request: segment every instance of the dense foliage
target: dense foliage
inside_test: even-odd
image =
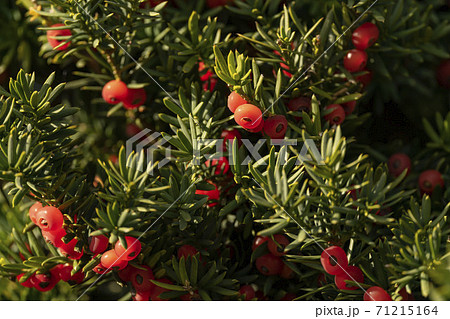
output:
[[[445,1],[391,0],[304,1],[258,0],[145,1],[137,0],[11,0],[0,3],[0,23],[11,32],[0,34],[0,278],[0,298],[7,300],[115,299],[126,300],[368,300],[378,295],[396,300],[450,300],[449,202],[450,198],[450,44],[449,5]],[[345,276],[323,251],[330,246],[337,255],[344,250]],[[365,291],[374,286],[383,288],[369,297]]]

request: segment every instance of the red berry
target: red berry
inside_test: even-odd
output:
[[[102,265],[101,263],[99,264],[93,268],[94,269],[92,270],[98,274],[105,274],[111,271],[111,269],[108,269],[103,266]]]
[[[280,273],[282,269],[283,265],[283,264],[282,260],[278,257],[271,254],[266,254],[256,259],[256,266],[259,271],[264,275],[268,276],[272,275],[276,275]]]
[[[49,273],[46,273],[42,274],[35,274],[34,278],[35,282],[50,282],[51,278],[51,274]]]
[[[141,292],[136,292],[134,296],[132,297],[133,301],[150,301],[150,291],[139,291]]]
[[[61,212],[58,208],[51,206],[45,206],[38,211],[36,215],[36,221],[38,226],[44,231],[50,231],[54,232],[59,230],[63,227],[64,218]]]
[[[350,72],[358,72],[362,71],[365,67],[367,63],[368,59],[368,56],[366,52],[360,50],[354,49],[347,52],[347,53],[344,58],[344,67]]]
[[[128,124],[126,127],[126,131],[125,133],[127,137],[131,137],[140,133],[141,131],[141,130],[138,125],[134,124]]]
[[[292,75],[289,71],[289,67],[284,63],[283,64],[281,61],[280,66],[282,70],[282,73],[286,76],[290,78],[292,77]],[[277,51],[273,51],[276,55],[281,56],[281,54],[281,53]],[[285,62],[285,60],[282,56],[281,59],[281,60]],[[293,44],[291,44],[291,48],[293,49]],[[274,69],[274,74],[276,77],[276,73]]]
[[[353,266],[348,266],[345,270],[345,272],[341,274],[336,275],[335,278],[335,283],[338,289],[343,290],[355,290],[361,288],[355,284],[347,284],[344,280],[355,281],[361,283],[364,281],[364,276],[362,272],[359,267]]]
[[[99,236],[93,236],[89,238],[89,248],[91,252],[95,255],[103,253],[107,249],[109,244],[109,240],[106,236],[102,235],[97,235]]]
[[[134,271],[135,267],[129,265],[122,270],[118,272],[118,275],[121,280],[125,282],[127,282],[131,280],[131,276]]]
[[[436,78],[440,86],[444,87],[442,88],[450,89],[450,59],[447,59],[442,62],[438,67],[437,71],[436,72]]]
[[[287,130],[288,125],[288,121],[286,120],[285,116],[281,115],[277,115],[270,117],[264,121],[263,131],[269,138],[274,139],[283,139]]]
[[[356,106],[357,102],[358,101],[352,101],[344,103],[341,105],[344,110],[346,116],[350,115],[354,110]]]
[[[241,287],[239,290],[240,295],[241,295],[244,297],[245,301],[250,301],[255,298],[255,291],[251,285],[243,285],[245,286],[241,286]]]
[[[263,119],[258,126],[256,128],[252,129],[246,129],[246,131],[254,133],[258,133],[262,131],[264,127],[264,123],[265,123]]]
[[[203,83],[203,89],[205,92],[210,91],[208,92],[213,92],[215,87],[217,83],[217,79],[211,75],[209,79]]]
[[[252,245],[252,249],[253,251],[258,247],[262,245],[264,243],[268,241],[269,241],[269,237],[265,236],[256,236],[254,240]]]
[[[120,241],[120,240],[116,242],[115,247],[114,249],[117,255],[118,256],[122,259],[129,261],[134,259],[138,256],[141,251],[141,242],[133,237],[127,236],[125,238],[127,246],[127,248],[124,247]]]
[[[147,291],[151,293],[154,288],[153,282],[149,281],[154,279],[153,271],[148,266],[144,265],[140,265],[138,266],[145,269],[141,269],[133,267],[131,272],[130,275],[130,280],[133,286],[138,292]]]
[[[288,109],[291,111],[296,111],[300,112],[305,111],[303,112],[309,113],[312,109],[311,98],[307,97],[298,97],[293,99],[288,102]]]
[[[371,82],[373,77],[373,72],[366,69],[364,70],[365,74],[355,77],[355,80],[359,82],[363,85],[363,88],[367,87]]]
[[[117,164],[118,162],[118,157],[116,155],[112,154],[111,154],[108,159],[110,161],[114,164]]]
[[[53,268],[54,270],[58,275],[61,280],[66,282],[70,280],[72,276],[71,273],[72,269],[73,269],[72,265],[68,264],[59,264]]]
[[[33,287],[42,292],[50,291],[50,290],[54,288],[59,281],[60,279],[56,271],[52,269],[49,273],[45,274],[39,274],[35,275],[32,281],[33,283]]]
[[[60,228],[60,229],[54,232],[44,231],[42,231],[42,234],[45,241],[51,243],[54,247],[58,248],[63,246],[64,244],[62,240],[62,239],[66,234],[66,230],[65,232],[64,228]]]
[[[198,71],[203,74],[200,75],[200,80],[204,82],[209,80],[214,74],[211,69],[207,69],[205,74],[203,72],[206,68],[206,66],[204,62],[202,60],[199,64]]]
[[[279,274],[281,278],[286,279],[292,279],[294,276],[294,272],[287,264],[283,264],[283,267]]]
[[[288,73],[289,67],[284,63],[280,63],[280,66],[282,70],[282,73],[289,78],[293,77],[292,76],[292,75],[289,71]]]
[[[58,47],[56,50],[60,51],[64,51],[65,50],[69,47],[71,43],[70,41],[60,47],[59,48],[58,46],[66,41],[67,40],[61,40],[54,38],[57,37],[64,36],[69,37],[72,35],[71,31],[68,29],[62,29],[60,30],[48,30],[47,33],[47,39],[50,45],[54,48]],[[65,26],[64,24],[55,24],[50,27],[60,27]]]
[[[406,154],[402,153],[396,153],[391,156],[388,161],[388,168],[391,175],[395,177],[399,176],[404,170],[407,170],[407,175],[409,174],[411,167],[411,161],[409,157]]]
[[[71,276],[70,280],[68,282],[71,284],[81,284],[83,281],[85,277],[85,274],[81,271],[78,272]]]
[[[326,107],[325,110],[332,110],[330,114],[325,115],[324,118],[326,120],[331,124],[329,125],[339,125],[343,123],[345,119],[345,112],[341,105],[337,104],[331,104]]]
[[[402,301],[414,301],[415,299],[413,295],[412,294],[408,294],[405,288],[403,288],[398,292],[401,297],[402,295]]]
[[[439,186],[442,190],[444,187],[444,181],[439,171],[435,170],[428,170],[423,172],[422,172],[419,177],[419,186],[421,191],[426,194],[431,195],[433,192],[436,186]]]
[[[195,193],[196,194],[200,195],[204,195],[208,196],[208,201],[213,201],[207,205],[210,207],[212,207],[217,205],[220,197],[220,193],[216,185],[210,181],[207,181],[207,182],[215,187],[215,189],[213,190],[203,190],[197,189]]]
[[[364,295],[364,301],[392,301],[392,299],[390,295],[382,288],[377,286],[373,286],[368,289],[367,290]]]
[[[236,123],[246,129],[256,129],[261,123],[263,119],[261,110],[257,106],[249,104],[245,104],[238,107],[235,111],[234,116]]]
[[[225,157],[220,157],[219,159],[215,159],[209,160],[206,161],[205,164],[207,167],[216,167],[214,171],[214,174],[217,175],[224,175],[229,171],[230,167],[230,165],[228,159]]]
[[[185,301],[192,301],[201,300],[201,299],[198,293],[198,290],[196,290],[192,293],[190,292],[185,294],[181,296],[180,295],[180,300]]]
[[[194,246],[188,245],[184,245],[179,248],[178,247],[177,255],[179,259],[182,257],[183,257],[186,259],[189,257],[195,256],[198,252],[198,251]]]
[[[209,69],[204,74],[200,76],[200,80],[203,82],[206,82],[213,78],[214,74],[214,72]],[[199,67],[199,71],[201,71],[205,68],[203,65],[203,68]]]
[[[152,301],[166,301],[169,299],[164,299],[160,297],[161,294],[170,290],[157,286],[158,285],[154,285],[154,289],[153,289],[150,297]],[[157,281],[168,284],[173,284],[171,281],[165,278],[162,278]]]
[[[241,142],[242,137],[240,133],[237,129],[232,129],[230,130],[226,130],[222,131],[221,136],[224,141],[223,142],[223,148],[225,152],[228,148],[229,145],[231,149],[232,144],[235,138],[237,140],[239,147],[242,143],[242,140]]]
[[[118,104],[118,103],[126,100],[129,95],[129,90],[126,84],[120,80],[113,80],[109,82],[103,87],[102,94],[102,96],[105,101],[110,104]]]
[[[328,274],[332,275],[336,275],[344,273],[344,269],[346,269],[348,265],[348,260],[345,251],[341,247],[337,246],[331,246],[323,251],[321,255],[321,263],[324,269]]]
[[[273,236],[273,241],[271,238],[268,242],[268,248],[271,254],[275,256],[281,256],[285,255],[284,248],[291,242],[284,235],[280,234],[277,234]]]
[[[379,32],[378,27],[374,24],[370,22],[366,22],[360,26],[353,32],[352,37],[352,41],[355,47],[360,50],[365,50],[371,46],[377,41],[379,36]]]
[[[127,266],[128,262],[128,261],[119,257],[121,256],[116,254],[115,250],[111,249],[103,253],[101,259],[101,263],[103,267],[107,268],[111,268],[115,270],[121,270],[125,268]]]
[[[240,106],[246,104],[248,104],[249,103],[236,92],[231,92],[231,93],[228,97],[228,107],[232,113],[235,113],[235,110]]]
[[[68,257],[70,259],[77,260],[81,258],[83,254],[83,251],[79,252],[75,251],[75,246],[77,245],[78,241],[76,238],[73,238],[68,244],[64,244],[64,242],[61,247],[59,247],[60,252],[64,255]]]
[[[39,202],[37,202],[31,206],[29,210],[29,216],[31,220],[35,225],[36,223],[36,215],[39,210],[43,207],[41,203]]]
[[[145,103],[147,99],[147,95],[145,89],[141,88],[137,88],[139,89],[128,89],[128,93],[127,97],[123,101],[124,107],[127,109],[134,109],[139,107]]]
[[[23,273],[21,274],[19,274],[16,278],[17,282],[21,285],[28,288],[32,288],[34,286],[33,283],[33,278],[31,278],[35,275],[33,275],[23,282],[20,282],[20,280],[25,274]]]

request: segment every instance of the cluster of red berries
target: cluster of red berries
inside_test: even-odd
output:
[[[364,275],[360,268],[356,266],[349,265],[345,251],[340,246],[331,246],[322,252],[320,260],[325,271],[329,274],[335,276],[335,284],[338,289],[343,290],[354,290],[358,289],[358,286],[345,282],[348,281],[354,281],[360,283],[364,283]],[[388,301],[392,300],[390,296],[382,287],[375,286],[368,289],[365,293],[364,300],[377,301]]]
[[[440,172],[436,170],[432,169],[421,172],[418,182],[421,193],[431,195],[436,187],[439,186],[442,190],[444,187],[444,181]],[[411,161],[408,155],[401,153],[396,153],[391,156],[388,161],[388,167],[389,171],[392,176],[397,177],[405,170],[407,170],[407,176],[411,169]]]
[[[152,284],[151,280],[155,279],[152,269],[146,265],[139,265],[136,267],[129,265],[118,273],[119,278],[125,282],[129,283],[133,286],[134,290],[133,300],[136,301],[161,301],[166,299],[160,298],[160,294],[168,290]],[[172,284],[170,280],[163,278],[158,280],[158,281],[163,283]]]
[[[70,30],[71,29],[59,29],[57,30],[48,30],[47,33],[47,40],[50,45],[55,49],[59,51],[63,51],[67,49],[71,44],[71,42],[70,41],[62,45],[60,45],[66,41],[67,40],[61,40],[56,38],[59,37],[70,37],[72,34]],[[50,27],[54,28],[60,28],[65,26],[64,24],[58,23],[60,24],[55,24]]]
[[[284,248],[290,243],[288,239],[284,235],[280,234],[275,234],[273,238],[266,236],[256,236],[251,247],[254,252],[260,245],[267,244],[268,253],[261,256],[256,259],[256,267],[260,273],[267,276],[278,275],[282,278],[286,279],[290,279],[294,276],[294,272],[288,265],[284,263],[281,257],[285,255]]]
[[[61,253],[71,259],[75,260],[80,259],[84,252],[81,252],[76,251],[75,247],[78,242],[79,241],[75,238],[66,244],[61,239],[66,236],[66,232],[63,226],[64,222],[64,216],[58,208],[51,206],[43,206],[39,201],[30,207],[29,212],[29,216],[32,222],[38,226],[41,229],[42,235],[46,241],[50,243],[57,248],[58,248]]]
[[[364,51],[374,44],[378,39],[379,35],[379,31],[377,26],[371,22],[367,22],[358,27],[352,34],[352,41],[355,49],[349,51],[344,58],[344,66],[349,72],[353,73],[365,71],[364,75],[361,75],[354,78],[365,87],[371,82],[372,78],[372,72],[367,69],[366,67],[368,60],[368,54]]]
[[[163,301],[168,300],[161,297],[161,293],[168,291],[168,290],[152,283],[151,280],[155,280],[155,278],[152,269],[146,265],[141,265],[135,266],[129,265],[118,273],[120,279],[132,285],[134,289],[133,301]],[[190,245],[182,245],[177,252],[177,256],[179,259],[183,257],[187,259],[196,255],[199,253],[197,249]],[[191,294],[188,293],[180,297],[181,300],[193,300]],[[161,278],[156,281],[167,284],[173,284],[168,278]],[[199,256],[199,260],[201,260],[201,256]]]
[[[145,301],[152,300],[159,301],[164,300],[159,297],[161,293],[168,290],[155,285],[150,281],[155,279],[152,269],[146,265],[130,265],[129,261],[136,259],[140,253],[142,248],[140,241],[134,237],[128,236],[125,237],[126,249],[120,240],[116,242],[114,249],[106,250],[109,244],[106,236],[101,235],[92,237],[90,243],[90,251],[95,255],[102,254],[99,264],[92,270],[99,274],[106,274],[112,270],[116,270],[120,279],[125,282],[129,283],[133,286],[134,290],[133,300],[138,301]],[[169,280],[163,278],[158,281],[171,284]]]
[[[163,290],[155,287],[149,280],[154,278],[151,269],[144,265],[140,265],[139,268],[127,264],[128,262],[135,259],[141,253],[141,244],[139,240],[130,236],[125,237],[125,245],[119,240],[116,242],[113,249],[107,250],[109,245],[109,240],[105,235],[90,236],[89,247],[89,251],[95,256],[102,254],[98,265],[94,267],[93,271],[99,274],[105,274],[113,270],[119,271],[119,277],[126,282],[130,281],[135,289],[141,296],[136,298],[140,298],[148,293],[156,291],[154,298],[159,298],[158,296]],[[64,218],[60,210],[55,207],[49,206],[44,207],[39,203],[35,203],[29,210],[30,219],[41,228],[44,239],[52,244],[70,259],[80,259],[84,252],[75,252],[75,247],[77,243],[77,238],[72,239],[67,245],[61,239],[67,234],[63,227],[64,222]],[[73,269],[67,265],[63,267],[58,265],[45,276],[33,275],[22,284],[27,286],[34,287],[38,289],[50,289],[55,286],[59,280],[81,282],[84,277],[84,273],[68,276]]]
[[[140,241],[133,237],[129,236],[125,236],[126,249],[120,240],[117,241],[113,249],[105,251],[108,247],[109,241],[107,237],[103,235],[91,237],[90,246],[90,251],[95,255],[102,253],[100,263],[92,270],[99,274],[105,274],[112,270],[117,270],[119,271],[128,266],[128,262],[136,258],[141,251],[141,245]]]
[[[343,62],[346,69],[351,73],[360,72],[364,70],[367,64],[368,56],[365,50],[371,46],[377,41],[379,36],[379,32],[378,27],[374,24],[370,22],[366,22],[360,26],[353,32],[352,37],[352,41],[355,47],[355,49],[350,50],[346,55]]]
[[[34,288],[42,292],[50,291],[55,287],[58,282],[62,280],[71,284],[79,284],[83,281],[85,276],[82,271],[80,271],[72,275],[73,266],[69,264],[59,264],[51,269],[45,273],[34,273],[25,280],[21,279],[26,273],[19,274],[16,278],[19,283],[23,286],[29,288]]]
[[[102,92],[102,96],[105,101],[109,104],[119,104],[121,101],[126,109],[135,109],[139,107],[145,103],[147,98],[146,91],[142,88],[135,89],[129,88],[127,86],[123,81],[119,80],[112,80],[104,85]]]
[[[357,101],[351,101],[346,103],[338,104],[332,104],[325,107],[325,110],[330,110],[331,112],[325,115],[324,118],[326,120],[332,125],[338,125],[342,124],[346,117],[353,113],[356,106]],[[299,96],[301,97],[294,98],[289,101],[287,105],[288,109],[293,112],[303,112],[310,113],[312,109],[311,98],[304,96]],[[301,120],[301,117],[294,117],[297,121]]]
[[[365,68],[368,60],[368,56],[365,50],[374,44],[377,40],[379,36],[379,31],[376,25],[370,22],[367,22],[357,28],[352,35],[352,41],[355,47],[355,49],[350,50],[345,56],[343,62],[344,66],[349,72],[354,73],[363,71],[367,72],[366,74],[355,78],[365,86],[370,82],[372,74]],[[346,116],[350,115],[354,110],[356,105],[356,100],[341,104],[332,104],[327,106],[325,110],[330,112],[323,117],[332,125],[339,125],[343,123]]]
[[[350,285],[344,281],[348,280],[355,281],[361,283],[364,281],[364,276],[362,272],[358,267],[349,265],[345,251],[341,247],[337,246],[331,246],[323,251],[321,255],[321,263],[325,271],[329,274],[335,276],[335,283],[338,289],[345,290],[355,290],[359,287],[352,285]]]
[[[275,115],[271,116],[265,120],[263,119],[263,115],[259,107],[249,103],[241,96],[236,92],[232,92],[228,98],[228,107],[233,114],[234,112],[234,118],[237,124],[246,130],[254,133],[261,132],[268,137],[272,139],[283,139],[287,130],[288,124],[287,119],[282,115]]]
[[[210,69],[209,68],[207,69],[205,64],[203,63],[205,62],[199,62],[199,65],[198,70],[201,75],[200,76],[200,80],[205,83],[203,83],[203,90],[213,92],[218,80],[215,76],[214,72]]]

